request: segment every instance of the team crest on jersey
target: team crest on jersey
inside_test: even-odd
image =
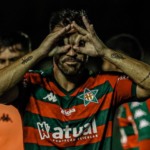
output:
[[[93,102],[94,103],[98,103],[98,101],[96,97],[96,95],[98,91],[99,90],[90,90],[86,88],[84,89],[84,93],[78,96],[78,98],[84,101],[84,106],[86,106],[90,103]]]

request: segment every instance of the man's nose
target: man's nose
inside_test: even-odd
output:
[[[6,67],[10,65],[12,63],[8,60],[6,60],[4,66]]]
[[[73,48],[73,46],[71,46],[71,47],[67,53],[67,55],[73,56],[77,55],[77,53]]]

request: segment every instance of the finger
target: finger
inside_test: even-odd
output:
[[[56,41],[59,41],[57,40],[61,37],[71,29],[71,26],[69,25],[57,31],[50,33],[44,40],[41,44],[41,47],[50,48],[52,47],[50,46],[53,46]]]
[[[88,21],[86,17],[84,16],[82,16],[82,19],[84,24],[86,28],[89,32],[91,31],[89,22]]]
[[[69,45],[64,45],[66,46],[59,47],[57,53],[57,54],[69,52],[67,51],[69,50],[71,46]]]
[[[79,46],[79,42],[82,40],[82,36],[80,35],[78,35],[75,41],[75,45],[78,46]]]
[[[90,27],[90,31],[92,35],[96,35],[96,34],[93,24],[91,24]]]
[[[78,53],[86,54],[86,50],[85,47],[83,47],[73,46],[73,49]]]
[[[69,25],[67,25],[67,26],[55,32],[54,33],[53,39],[54,37],[54,39],[58,39],[58,38],[66,33],[67,33],[71,30],[71,26]]]
[[[72,25],[80,34],[85,35],[87,34],[87,31],[75,23],[75,20],[74,22],[73,20]]]
[[[88,42],[89,42],[89,38],[88,40],[87,36],[78,35],[78,36],[75,41],[75,45],[74,46],[80,47],[84,47],[87,41]]]
[[[72,27],[67,33],[67,34],[71,34],[77,32],[77,30],[76,29]]]
[[[48,56],[52,56],[51,57],[58,54],[63,53],[65,53],[70,49],[70,45],[66,45],[61,47],[57,46],[56,47],[52,49],[53,50],[49,52]]]
[[[95,34],[95,31],[92,23],[91,25],[88,20],[85,16],[82,17],[84,24],[89,32],[93,34]]]

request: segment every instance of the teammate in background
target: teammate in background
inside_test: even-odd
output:
[[[17,108],[12,105],[18,106],[20,105],[16,105],[19,91],[20,90],[18,86],[14,86],[16,87],[11,88],[7,93],[0,96],[0,145],[0,149],[3,150],[22,150],[24,149],[23,142],[23,136],[22,121],[21,116]],[[26,54],[31,51],[31,43],[29,38],[28,35],[22,32],[0,32],[0,69],[2,69],[6,67],[14,62]],[[19,99],[18,99],[19,102],[21,100]],[[13,103],[11,102],[14,101]]]
[[[131,149],[135,150],[147,150],[149,149],[150,141],[150,99],[147,99],[147,100],[143,102],[139,102],[135,98],[135,102],[131,102],[127,103],[121,105],[117,111],[116,115],[117,119],[117,121],[115,117],[114,136],[114,150],[116,149],[118,150],[120,149],[116,147],[117,140],[116,136],[118,135],[118,131],[117,127],[119,128],[120,134],[120,140],[122,147],[122,149],[127,150]],[[143,49],[140,43],[137,38],[129,34],[121,34],[114,36],[107,41],[106,44],[109,48],[115,49],[115,50],[130,56],[131,57],[140,60],[142,60],[143,56]],[[111,63],[105,60],[101,68],[105,71],[113,71],[122,72],[120,69]]]
[[[31,52],[31,41],[28,35],[25,33],[18,31],[11,31],[9,32],[0,32],[0,69],[2,69],[6,67],[14,62],[26,54],[30,52]],[[8,91],[7,90],[7,94],[2,95],[0,98],[0,103],[7,104],[11,102],[12,101],[17,98],[19,91],[18,86],[14,87]]]
[[[150,72],[150,66],[109,48],[101,41],[95,32],[93,25],[88,22],[86,11],[66,10],[59,11],[53,14],[50,23],[50,33],[44,40],[37,49],[26,55],[14,63],[0,71],[1,76],[0,81],[0,94],[2,94],[15,85],[24,77],[30,91],[30,97],[26,109],[24,120],[24,134],[25,150],[65,149],[74,150],[74,149],[93,150],[110,150],[112,142],[112,129],[113,113],[115,112],[116,106],[123,102],[127,102],[129,98],[136,97],[140,99],[150,96],[150,80],[149,76]],[[88,60],[88,56],[95,57],[101,57],[106,59],[117,66],[124,72],[131,77],[132,80],[116,75],[110,74],[106,74],[89,75],[85,68],[86,63]],[[29,70],[32,67],[47,56],[53,57],[53,68],[47,72],[42,72]]]

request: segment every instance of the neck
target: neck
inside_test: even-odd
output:
[[[69,91],[76,87],[76,86],[79,82],[80,79],[76,76],[77,77],[68,76],[64,75],[61,71],[61,69],[60,71],[56,65],[54,68],[54,75],[55,79],[59,85],[67,91]]]

